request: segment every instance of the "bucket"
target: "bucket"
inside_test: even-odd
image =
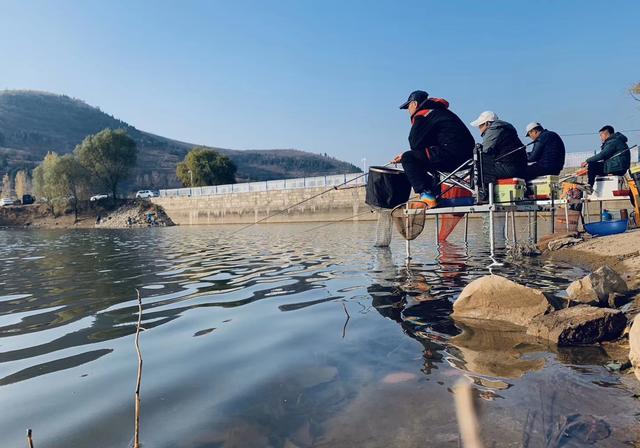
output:
[[[369,171],[366,189],[365,203],[373,207],[387,209],[391,209],[408,201],[411,190],[411,185],[404,171],[397,169],[379,166],[371,166]]]

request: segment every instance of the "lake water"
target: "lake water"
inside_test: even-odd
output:
[[[452,388],[461,377],[470,378],[479,397],[484,440],[488,446],[619,446],[636,441],[638,402],[618,376],[603,367],[610,360],[601,347],[556,349],[515,332],[463,327],[449,318],[453,301],[467,282],[488,272],[482,228],[474,221],[468,247],[455,235],[452,243],[436,248],[429,229],[413,244],[414,266],[404,269],[404,241],[395,238],[390,250],[373,248],[375,223],[341,223],[316,230],[317,224],[263,225],[232,235],[236,227],[208,227],[97,231],[42,231],[0,230],[0,447],[26,447],[25,431],[33,428],[35,447],[124,447],[132,445],[137,359],[134,344],[137,315],[136,287],[143,296],[143,328],[140,341],[144,363],[141,393],[141,440],[144,447],[459,447]],[[578,270],[533,259],[508,262],[493,272],[553,293],[584,273]]]

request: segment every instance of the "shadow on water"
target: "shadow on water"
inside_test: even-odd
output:
[[[621,385],[619,377],[602,368],[609,358],[600,347],[559,349],[529,338],[518,329],[479,327],[472,322],[454,322],[450,317],[453,302],[466,283],[488,272],[486,252],[481,242],[434,244],[426,238],[415,244],[414,263],[409,270],[402,263],[402,242],[395,242],[391,249],[371,249],[372,226],[343,224],[308,233],[290,231],[307,226],[264,226],[247,235],[230,236],[225,228],[155,229],[150,231],[62,232],[0,232],[0,275],[0,407],[17,411],[0,423],[2,445],[19,445],[14,429],[33,426],[46,446],[126,446],[131,431],[114,429],[131,427],[136,356],[132,346],[137,320],[136,286],[144,293],[143,343],[145,374],[143,386],[142,445],[158,447],[311,447],[459,446],[451,388],[461,375],[470,378],[483,404],[483,437],[494,446],[579,446],[588,442],[611,447],[627,441],[636,422],[633,396]],[[534,259],[506,260],[497,273],[553,293],[581,274],[579,270]]]

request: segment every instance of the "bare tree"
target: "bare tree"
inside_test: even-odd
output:
[[[8,172],[3,176],[2,183],[2,195],[7,198],[11,197],[12,184],[11,179],[11,178]]]

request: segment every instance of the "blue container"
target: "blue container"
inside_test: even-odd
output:
[[[628,224],[628,219],[621,220],[609,221],[604,221],[592,223],[585,223],[584,226],[585,230],[590,234],[594,236],[602,236],[623,233],[627,230]]]
[[[441,207],[470,206],[475,205],[475,198],[471,197],[462,197],[460,198],[442,198],[438,200],[438,206]]]

